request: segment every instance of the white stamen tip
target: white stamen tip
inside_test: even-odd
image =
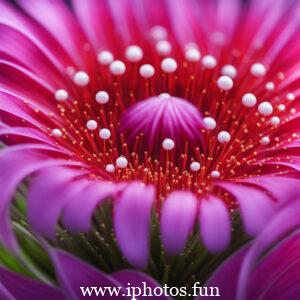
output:
[[[168,151],[172,150],[175,146],[175,144],[173,140],[169,138],[167,138],[163,141],[162,145],[163,149],[167,151]]]
[[[115,171],[115,166],[113,164],[109,164],[105,166],[107,167],[105,168],[108,173],[114,173]]]
[[[101,139],[106,140],[110,138],[111,137],[111,133],[109,129],[105,128],[104,128],[99,131],[99,135]]]
[[[217,138],[220,143],[224,144],[230,141],[231,137],[231,135],[226,131],[221,131],[220,133],[219,131]]]
[[[60,102],[63,101],[67,100],[69,96],[67,91],[63,89],[58,89],[55,93],[55,99]]]
[[[79,72],[76,72],[73,78],[74,83],[78,86],[84,87],[84,86],[88,85],[88,84],[90,80],[89,76],[86,72],[82,71],[77,71]]]
[[[139,62],[143,57],[143,51],[140,47],[135,45],[130,45],[132,46],[128,46],[126,49],[125,55],[128,61],[133,62]]]
[[[126,70],[126,66],[125,65],[122,61],[118,60],[116,60],[112,62],[109,67],[110,71],[113,75],[120,75],[124,74]]]
[[[243,105],[250,108],[250,107],[254,107],[256,104],[257,100],[255,95],[251,93],[247,93],[242,97],[242,101]]]
[[[177,62],[172,58],[165,58],[161,63],[161,69],[165,72],[171,74],[169,73],[174,73],[177,69]]]
[[[97,127],[98,126],[96,121],[94,120],[89,120],[86,124],[87,129],[91,130],[95,130]]]
[[[219,178],[220,176],[220,172],[216,170],[215,170],[211,172],[211,177],[214,178]]]
[[[121,156],[117,158],[116,162],[116,166],[121,169],[122,169],[126,168],[128,164],[128,160],[123,156]]]
[[[280,118],[277,116],[273,116],[271,119],[271,123],[274,127],[275,126],[280,124]]]
[[[287,100],[292,101],[296,100],[295,99],[295,95],[292,93],[288,93],[286,97],[287,97]]]
[[[263,137],[262,137],[260,141],[261,144],[264,145],[268,145],[270,142],[270,138],[267,136]]]
[[[52,130],[52,135],[56,137],[60,137],[59,138],[63,136],[63,134],[61,130],[56,128]]]
[[[155,70],[153,66],[149,64],[145,64],[141,66],[139,70],[140,75],[144,78],[150,78],[155,74]]]
[[[221,70],[221,74],[227,76],[228,76],[233,79],[237,76],[237,70],[233,65],[227,64],[229,65],[224,65]]]
[[[103,50],[105,51],[101,51],[97,56],[98,62],[103,65],[108,65],[112,62],[114,58],[113,54],[109,51]]]
[[[158,95],[159,98],[166,99],[170,99],[171,97],[172,96],[168,93],[162,93]]]
[[[230,90],[233,86],[233,82],[231,78],[228,76],[222,76],[218,78],[217,82],[217,86],[222,90],[226,91]]]
[[[190,165],[190,169],[195,172],[199,171],[201,167],[200,163],[198,162],[192,162]]]
[[[191,48],[188,48],[185,52],[185,57],[187,61],[192,62],[198,62],[200,60],[201,56],[200,51],[198,49],[190,47]]]
[[[153,27],[152,27],[150,31],[150,33],[153,39],[157,40],[161,40],[166,39],[168,34],[166,29],[163,26],[157,25]]]
[[[97,92],[97,93],[95,97],[96,102],[100,104],[106,104],[109,100],[109,94],[105,91],[101,91]]]
[[[278,110],[281,111],[285,111],[286,110],[286,106],[284,104],[280,104],[279,106],[278,104]]]
[[[203,56],[202,60],[202,64],[205,68],[210,69],[212,69],[216,67],[217,63],[216,59],[214,59],[216,58],[210,55],[206,55],[204,56]]]
[[[265,86],[266,88],[266,90],[271,91],[273,91],[275,88],[275,84],[272,82],[267,82]]]
[[[273,112],[273,107],[270,102],[265,101],[263,102],[261,102],[258,106],[258,111],[261,115],[266,116],[268,116],[272,114]]]
[[[256,63],[252,65],[250,71],[253,76],[257,77],[261,77],[265,76],[266,72],[266,69],[264,65],[260,63]]]
[[[172,49],[172,47],[170,43],[171,42],[169,42],[165,40],[162,40],[156,43],[156,47],[155,47],[158,54],[161,55],[165,56],[170,54]]]
[[[215,119],[214,119],[211,117],[205,117],[203,120],[205,126],[207,130],[214,130],[216,127],[216,123]]]

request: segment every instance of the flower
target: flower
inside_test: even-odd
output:
[[[286,7],[282,1],[249,2],[247,7],[240,1],[164,1],[152,6],[145,1],[73,1],[71,9],[62,1],[20,1],[16,7],[2,1],[0,5],[0,57],[0,97],[1,137],[6,146],[0,153],[0,169],[5,171],[0,174],[0,236],[5,245],[17,251],[18,245],[12,232],[8,206],[20,182],[30,176],[27,201],[29,225],[35,233],[54,240],[59,227],[74,233],[86,232],[90,229],[93,213],[111,200],[114,208],[104,215],[113,218],[113,233],[122,252],[130,264],[138,268],[145,268],[149,261],[149,238],[153,223],[153,214],[159,218],[162,241],[165,250],[170,256],[179,254],[198,225],[203,244],[212,252],[221,252],[229,246],[231,237],[231,213],[240,210],[246,233],[254,237],[264,228],[267,222],[284,203],[290,200],[298,189],[299,151],[298,80],[298,3],[293,1]],[[111,230],[103,233],[111,236]]]

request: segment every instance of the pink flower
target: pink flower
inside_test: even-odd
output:
[[[153,5],[146,1],[88,1],[74,0],[71,9],[62,1],[29,1],[21,0],[16,7],[0,1],[0,111],[2,140],[8,146],[0,152],[0,213],[0,238],[11,249],[17,248],[8,213],[10,201],[19,183],[32,174],[28,195],[28,220],[33,229],[46,237],[55,238],[55,226],[60,218],[66,229],[76,232],[89,231],[91,215],[106,199],[113,199],[114,229],[119,246],[127,260],[136,267],[145,268],[148,260],[151,213],[153,209],[160,218],[162,240],[167,253],[173,255],[182,251],[191,232],[199,224],[202,241],[211,252],[223,251],[230,244],[231,230],[230,212],[240,211],[246,232],[252,236],[257,235],[282,204],[290,200],[298,189],[299,151],[299,57],[299,4],[295,1],[250,1],[248,10],[241,1],[161,1]]]

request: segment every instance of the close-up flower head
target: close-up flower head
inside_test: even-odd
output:
[[[300,298],[300,17],[300,0],[170,0],[0,0],[0,299],[8,300],[63,299],[197,299],[211,297],[227,300],[292,300]]]

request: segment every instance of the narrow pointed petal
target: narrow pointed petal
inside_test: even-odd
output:
[[[213,252],[219,252],[225,249],[229,246],[231,235],[231,227],[229,214],[227,209],[223,201],[218,198],[210,195],[207,199],[202,199],[201,203],[199,215],[200,229],[201,235],[204,243],[209,250]]]
[[[161,231],[163,243],[165,250],[171,255],[176,255],[184,249],[186,242],[194,226],[197,212],[197,199],[192,193],[188,192],[177,191],[170,194],[165,201],[162,208],[161,215]]]
[[[129,262],[136,267],[142,269],[146,267],[148,258],[151,211],[155,196],[155,190],[153,186],[145,186],[139,182],[134,182],[129,185],[116,201],[115,206],[114,226],[118,243],[124,255]]]

